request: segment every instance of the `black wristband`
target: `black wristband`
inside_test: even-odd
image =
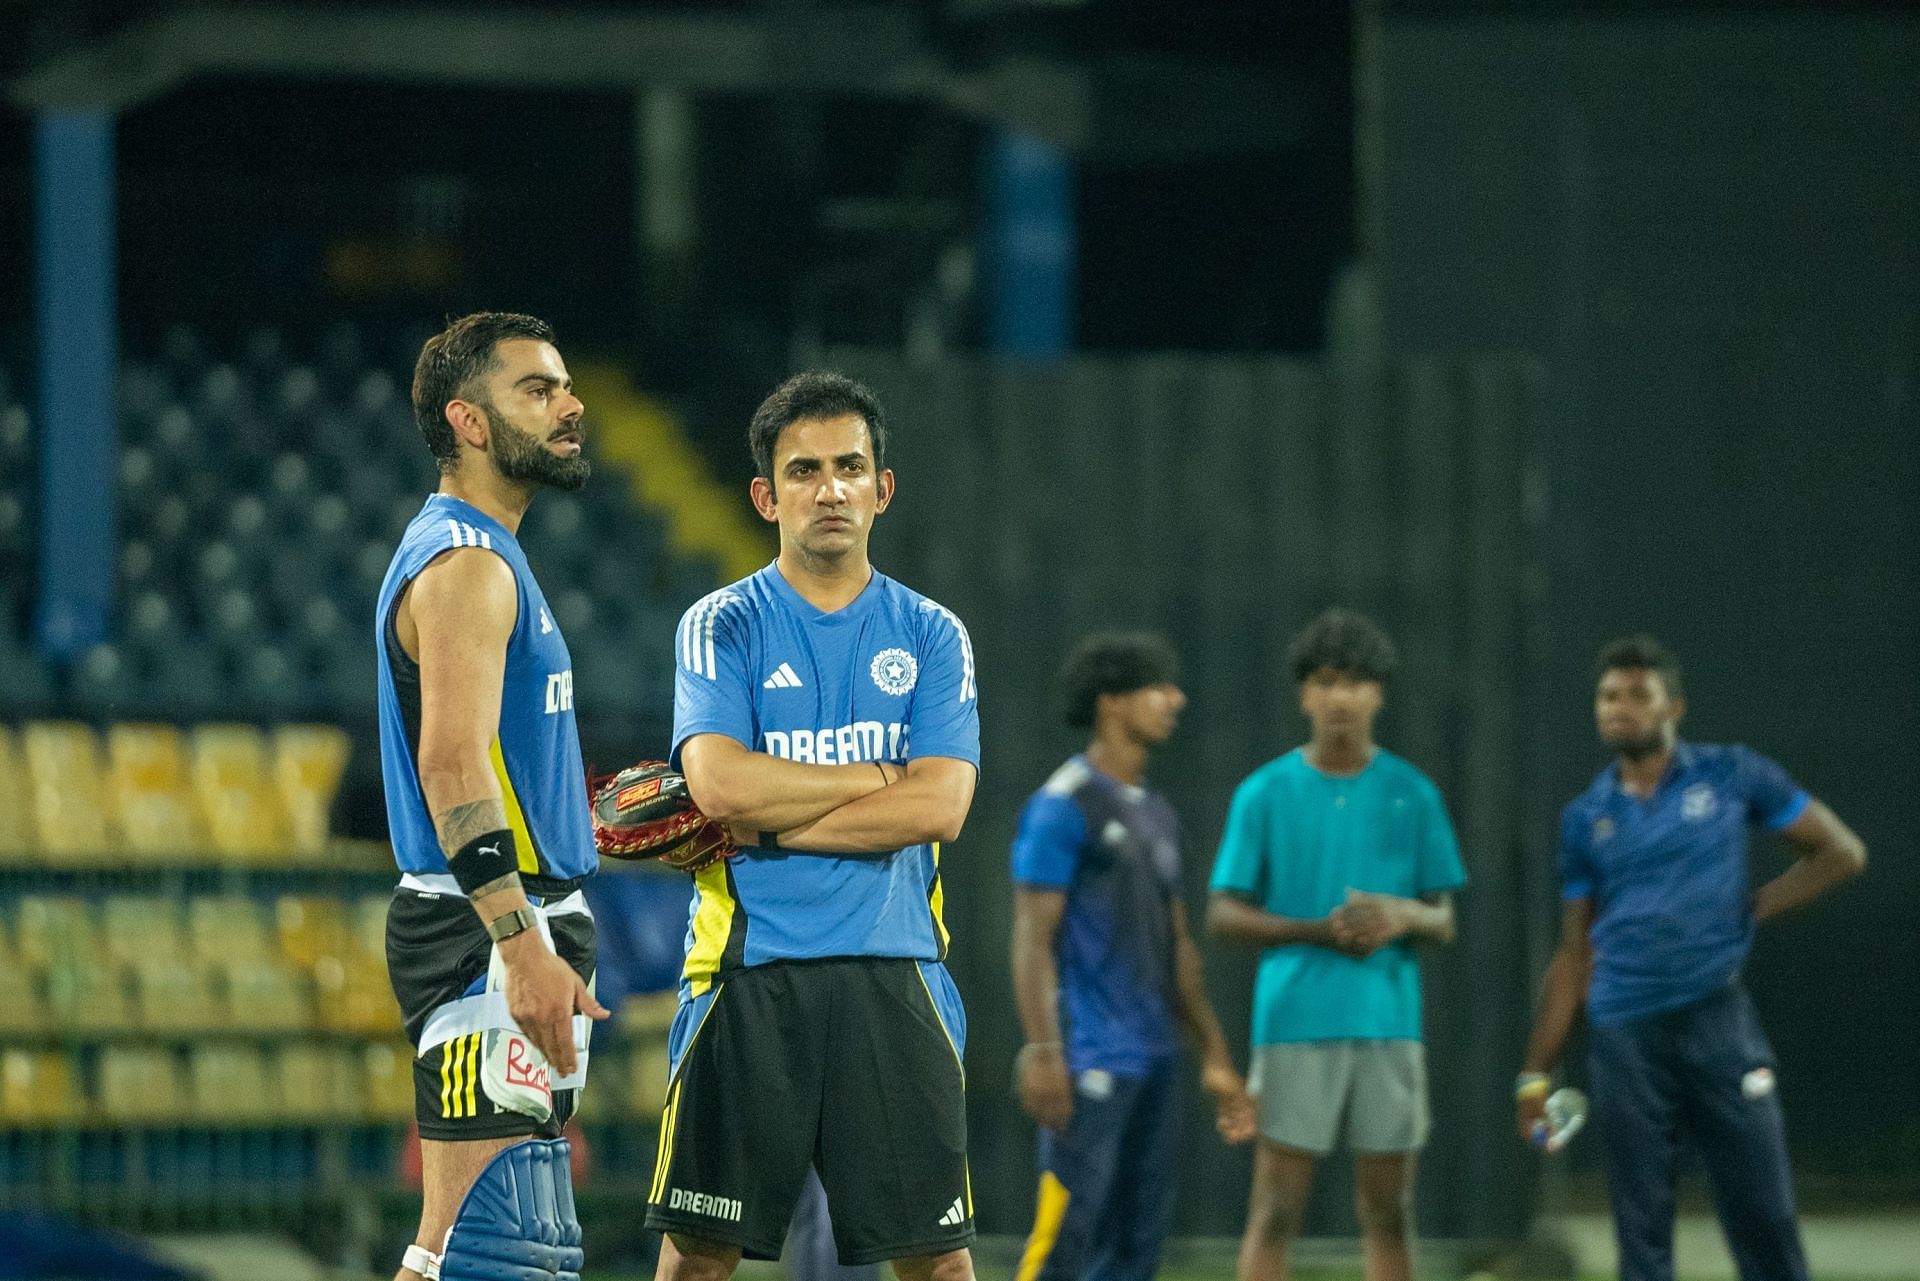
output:
[[[769,831],[763,830],[758,833],[757,846],[764,849],[775,850],[780,848],[777,831]]]
[[[468,842],[448,860],[448,867],[462,891],[470,895],[473,890],[518,870],[517,852],[512,832],[506,828],[480,835]]]

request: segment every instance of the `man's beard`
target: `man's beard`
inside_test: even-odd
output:
[[[569,492],[581,489],[590,477],[591,465],[583,453],[569,457],[556,456],[535,434],[516,428],[490,406],[484,406],[492,428],[492,449],[495,465],[502,476],[509,480],[537,484]]]
[[[1657,729],[1645,735],[1608,741],[1607,746],[1629,760],[1640,761],[1657,754],[1666,748],[1667,740],[1664,731]]]

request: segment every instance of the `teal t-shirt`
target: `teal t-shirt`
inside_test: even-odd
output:
[[[1300,920],[1324,917],[1345,901],[1348,888],[1407,897],[1455,889],[1466,882],[1455,836],[1436,786],[1408,762],[1382,749],[1358,775],[1343,777],[1320,773],[1299,748],[1257,769],[1236,789],[1209,888],[1243,897],[1270,912]],[[1309,943],[1267,948],[1260,961],[1253,1010],[1254,1045],[1337,1039],[1421,1039],[1421,984],[1418,963],[1410,944],[1402,939],[1361,960]]]

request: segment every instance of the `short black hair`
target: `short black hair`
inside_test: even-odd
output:
[[[1596,659],[1595,672],[1596,682],[1609,671],[1626,669],[1651,671],[1659,677],[1669,699],[1683,697],[1681,670],[1676,656],[1651,634],[1640,633],[1614,640],[1602,647]]]
[[[549,323],[525,314],[481,311],[450,322],[445,329],[424,344],[416,364],[412,388],[412,401],[416,424],[443,473],[452,471],[458,465],[458,439],[445,416],[445,406],[454,399],[477,399],[469,392],[472,382],[497,368],[497,345],[512,339],[531,339],[551,343],[555,336]]]
[[[875,392],[843,374],[827,371],[805,371],[789,378],[772,391],[755,411],[748,430],[748,443],[758,475],[773,482],[773,454],[779,435],[786,427],[798,421],[839,417],[850,414],[860,416],[868,428],[876,473],[884,469],[887,435],[885,416]]]
[[[1325,666],[1352,678],[1387,683],[1398,669],[1399,657],[1391,640],[1374,621],[1355,611],[1334,606],[1317,616],[1295,637],[1289,649],[1288,661],[1295,683],[1302,683]]]
[[[1079,641],[1063,664],[1058,677],[1066,723],[1078,729],[1093,726],[1098,696],[1104,694],[1127,693],[1158,684],[1178,682],[1180,671],[1179,658],[1169,642],[1157,634],[1146,632],[1109,632],[1094,633]]]

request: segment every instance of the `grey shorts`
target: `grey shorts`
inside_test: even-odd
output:
[[[1356,1154],[1413,1152],[1424,1146],[1430,1127],[1423,1043],[1412,1040],[1335,1040],[1254,1046],[1249,1085],[1256,1099],[1258,1131],[1262,1138],[1302,1152],[1325,1155],[1341,1140]]]

